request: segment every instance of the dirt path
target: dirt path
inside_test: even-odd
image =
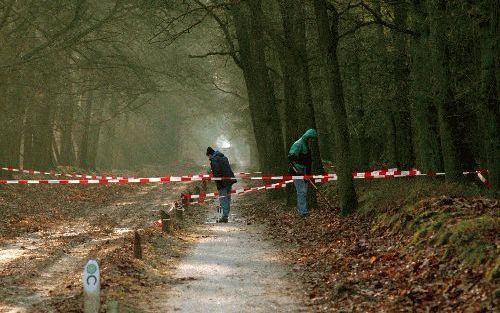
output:
[[[97,208],[83,207],[74,207],[74,218],[61,221],[52,227],[38,231],[25,233],[5,241],[0,246],[0,312],[16,313],[31,312],[56,312],[67,301],[67,306],[72,306],[72,302],[81,292],[80,277],[83,266],[89,258],[104,258],[108,250],[112,252],[123,247],[134,230],[151,227],[151,222],[157,218],[159,210],[177,199],[181,186],[158,186],[150,185],[129,193],[123,198],[108,205]]]
[[[229,224],[203,223],[208,210],[215,216],[215,206],[192,206],[186,210],[184,220],[175,222],[174,232],[167,234],[161,232],[160,228],[151,225],[158,217],[158,210],[167,207],[178,197],[183,185],[146,186],[126,189],[77,189],[64,191],[89,200],[74,201],[75,195],[64,199],[54,198],[55,189],[38,189],[33,195],[17,193],[2,194],[4,200],[14,198],[3,204],[5,213],[11,210],[17,214],[7,219],[6,228],[0,229],[5,235],[0,242],[0,313],[59,312],[82,312],[82,298],[81,273],[84,265],[90,258],[99,260],[103,274],[102,303],[110,299],[119,300],[123,312],[270,312],[275,311],[304,312],[304,293],[291,270],[279,257],[279,251],[263,238],[263,227],[243,221],[236,210]],[[134,259],[132,253],[133,230],[139,230],[143,238],[143,260]],[[64,207],[63,213],[50,215],[44,221],[36,222],[55,206]],[[105,203],[99,203],[102,196],[111,198]],[[32,208],[37,208],[37,216],[33,215]],[[30,199],[39,199],[34,204]],[[91,197],[95,191],[99,196]],[[119,192],[118,196],[111,196],[115,192]]]
[[[302,312],[306,310],[303,304],[303,294],[291,270],[278,257],[278,251],[267,242],[263,240],[263,229],[258,225],[247,225],[246,221],[234,217],[239,215],[237,211],[231,222],[227,224],[206,224],[200,227],[201,238],[187,258],[183,260],[177,271],[176,276],[178,283],[168,294],[162,311],[175,312],[254,312]]]

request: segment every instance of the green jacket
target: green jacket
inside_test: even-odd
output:
[[[314,129],[310,129],[305,132],[303,136],[292,145],[289,151],[288,156],[289,160],[294,165],[297,170],[304,171],[306,172],[311,169],[312,161],[311,152],[307,142],[308,138],[317,138],[317,131]]]

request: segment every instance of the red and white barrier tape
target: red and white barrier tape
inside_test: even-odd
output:
[[[277,183],[272,184],[268,184],[263,186],[247,188],[235,189],[231,190],[231,196],[244,194],[266,190],[278,189],[283,188],[287,185],[293,183],[293,180],[287,180],[289,181],[284,181]],[[187,194],[183,195],[184,200],[188,201],[189,200],[197,199],[198,200],[189,202],[190,204],[197,203],[203,203],[208,200],[212,199],[216,199],[226,197],[224,196],[220,196],[218,192],[211,193],[204,193],[195,195],[191,195]]]
[[[95,175],[77,174],[73,174],[57,173],[53,171],[48,172],[46,171],[27,170],[23,169],[17,169],[10,167],[2,167],[0,169],[6,171],[19,173],[33,175],[48,175],[58,177],[66,177],[86,179],[100,180],[107,179],[125,179],[130,177],[110,176],[99,176]]]
[[[107,184],[160,183],[178,182],[201,181],[213,181],[234,180],[237,178],[227,177],[215,177],[208,175],[169,176],[144,178],[131,178],[121,177],[115,178],[111,177],[89,177],[85,176],[80,179],[58,180],[0,180],[0,184],[20,184],[24,185],[33,184],[60,184],[64,185],[71,184],[99,184],[103,185]],[[406,171],[392,170],[381,170],[369,172],[353,173],[353,179],[361,179],[388,178],[422,176],[436,176],[445,175],[445,173],[430,173],[424,174],[417,170]],[[324,175],[296,175],[292,176],[288,175],[276,176],[256,176],[246,177],[243,179],[256,180],[278,180],[283,181],[309,179],[315,180],[317,182],[327,182],[337,180],[337,174],[326,174]],[[481,174],[487,171],[476,171],[474,172],[464,172],[463,175],[474,174]],[[36,171],[29,170],[28,173],[38,174],[37,173],[43,174],[48,172]],[[480,179],[486,183],[485,177],[481,175]]]
[[[484,177],[482,172],[480,171],[478,171],[476,172],[478,177],[483,183],[484,184],[487,186],[489,186],[489,184],[488,180]]]
[[[283,187],[297,179],[313,179],[316,183],[337,181],[339,177],[335,174],[329,175],[317,175],[295,176],[280,176],[286,178],[281,183],[271,184],[259,187],[239,189],[231,191],[231,194],[237,194],[253,192],[263,190],[284,188]],[[363,180],[386,178],[414,177],[419,176],[442,176],[446,173],[422,173],[416,170],[408,171],[401,171],[395,170],[391,171],[385,170],[361,173],[353,173],[353,179],[365,179]],[[219,198],[219,193],[215,192],[213,193],[205,193],[194,195],[184,195],[184,199],[186,200],[201,199],[189,203],[202,203],[209,198]],[[488,184],[487,180],[483,176],[484,171],[477,171],[475,172],[463,172],[464,175],[477,174],[483,183]]]

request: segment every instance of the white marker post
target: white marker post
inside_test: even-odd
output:
[[[100,273],[98,263],[94,260],[89,260],[84,269],[83,281],[84,287],[84,313],[98,313],[100,308]]]

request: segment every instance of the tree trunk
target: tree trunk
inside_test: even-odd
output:
[[[305,22],[306,17],[304,3],[302,0],[281,0],[280,4],[284,33],[284,46],[277,49],[282,52],[281,62],[284,79],[285,103],[285,119],[286,147],[288,148],[303,135],[306,130],[312,128],[317,129],[315,112],[312,97],[308,60],[307,45]],[[324,172],[322,164],[319,146],[316,139],[311,148],[313,160],[313,173],[320,173]],[[317,202],[315,189],[311,191],[308,195],[310,207],[315,207]]]
[[[99,150],[99,144],[101,129],[101,122],[103,111],[103,106],[98,106],[95,110],[95,117],[93,120],[93,124],[90,129],[89,152],[88,156],[89,164],[89,168],[96,171],[97,166],[96,162]]]
[[[33,150],[34,154],[33,163],[33,167],[38,170],[47,170],[54,167],[55,163],[53,157],[53,152],[52,148],[54,132],[53,129],[54,106],[49,95],[44,95],[36,105],[35,103],[34,112],[34,119],[33,123],[37,126],[33,128]]]
[[[361,78],[361,61],[359,57],[359,53],[360,45],[358,44],[358,40],[356,37],[355,42],[356,45],[354,51],[352,51],[353,63],[353,70],[354,106],[354,117],[352,133],[353,143],[351,149],[351,154],[353,157],[355,169],[362,171],[367,169],[369,161],[369,140],[367,140],[367,136],[365,122],[365,110],[364,91]]]
[[[89,169],[89,154],[90,130],[90,126],[92,114],[93,96],[92,92],[89,92],[86,100],[84,113],[83,124],[83,131],[81,143],[79,149],[79,162],[80,168],[85,169]]]
[[[490,6],[483,9],[483,15],[480,22],[481,71],[481,100],[478,104],[478,121],[482,131],[482,136],[484,144],[484,150],[486,153],[486,167],[489,171],[489,180],[491,187],[499,191],[500,187],[500,106],[498,86],[496,71],[498,70],[498,60],[494,58],[499,55],[498,42],[498,7],[500,1],[491,1]]]
[[[386,130],[385,137],[386,137],[384,150],[383,151],[383,159],[388,166],[393,167],[397,165],[399,159],[397,145],[397,127],[395,117],[394,106],[389,96],[382,95],[381,94],[380,101],[381,101],[380,106],[382,108],[384,120],[384,126]],[[387,91],[389,95],[392,88],[387,88],[391,85],[386,85],[387,80],[384,79],[383,75],[389,72],[388,62],[389,64],[387,41],[383,26],[379,24],[380,25],[376,25],[376,45],[378,52],[380,55],[378,63],[381,68],[379,83],[379,89],[381,90]],[[380,16],[382,16],[381,1],[374,1],[374,11]]]
[[[414,0],[413,15],[413,23],[412,27],[418,31],[419,35],[411,40],[411,49],[412,61],[411,66],[412,84],[411,88],[412,96],[411,112],[412,114],[412,126],[414,138],[414,148],[417,168],[422,171],[427,171],[436,172],[440,169],[441,159],[439,140],[435,125],[436,125],[435,116],[433,113],[433,107],[430,101],[431,97],[429,91],[432,87],[429,81],[429,73],[431,69],[430,63],[429,46],[429,30],[425,0]]]
[[[447,26],[446,0],[430,0],[429,7],[429,11],[434,13],[431,20],[431,43],[433,46],[433,50],[434,71],[436,79],[435,101],[438,112],[439,130],[444,167],[447,181],[456,181],[462,177],[460,163],[457,148],[457,141],[454,134],[454,130],[457,129],[455,118],[451,118],[456,110],[451,82],[450,59],[447,35],[446,35],[448,24]]]
[[[347,122],[346,111],[344,101],[343,88],[341,79],[337,52],[338,42],[338,25],[339,21],[338,12],[333,12],[331,29],[325,0],[314,0],[314,4],[317,22],[319,36],[320,46],[325,57],[327,66],[326,75],[328,82],[328,90],[331,101],[333,113],[333,121],[332,125],[335,136],[338,172],[339,178],[340,203],[343,215],[353,212],[357,209],[357,198],[353,182],[351,160],[350,162],[349,136]]]
[[[409,96],[410,95],[409,78],[410,74],[406,39],[406,35],[399,32],[394,32],[394,45],[395,49],[393,61],[394,69],[394,79],[395,89],[394,98],[392,102],[392,111],[396,132],[395,138],[396,154],[396,164],[400,167],[407,167],[414,163],[412,137]],[[407,16],[407,9],[406,4],[399,1],[395,1],[391,3],[394,11],[394,23],[398,26],[403,29],[407,28],[406,20]]]
[[[60,165],[68,166],[73,164],[75,157],[73,153],[73,135],[74,113],[74,108],[76,104],[72,102],[69,102],[63,106],[63,111],[61,114],[61,152]]]
[[[251,2],[242,2],[235,5],[231,9],[235,25],[239,46],[240,59],[248,94],[251,117],[259,156],[259,162],[262,171],[269,173],[283,173],[286,169],[286,157],[281,129],[281,123],[278,112],[272,83],[270,79],[266,63],[265,46],[262,30],[261,1],[256,0]]]
[[[307,52],[305,30],[305,13],[303,1],[297,0],[280,0],[285,42],[283,48],[279,49],[282,53],[282,62],[285,90],[286,134],[286,146],[290,147],[307,129],[316,127],[309,75],[308,57]]]
[[[114,169],[115,165],[115,161],[116,147],[117,144],[115,136],[117,126],[119,125],[119,119],[115,119],[108,122],[103,125],[105,130],[103,136],[103,140],[101,158],[101,167],[110,170]],[[112,117],[118,114],[118,105],[114,102],[110,101],[108,105],[107,117]]]
[[[0,167],[10,166],[15,168],[19,168],[20,160],[20,147],[22,139],[22,133],[19,128],[24,118],[24,113],[26,105],[22,98],[22,89],[18,86],[11,86],[10,79],[5,79],[4,82],[0,88],[0,108],[4,111],[0,115],[0,142],[1,146],[0,153]],[[12,179],[12,173],[3,171],[0,170],[0,177],[8,179]],[[8,76],[13,75],[10,73],[6,73]]]
[[[23,167],[28,169],[34,167],[34,150],[33,135],[34,131],[33,127],[34,119],[34,113],[33,104],[27,106],[25,116],[26,114],[23,132]]]

